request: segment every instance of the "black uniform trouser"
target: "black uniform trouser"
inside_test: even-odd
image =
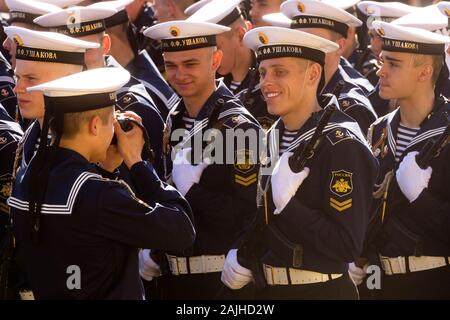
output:
[[[450,266],[446,266],[429,270],[416,272],[410,272],[405,274],[391,275],[385,275],[383,272],[381,279],[381,290],[373,290],[373,299],[450,299]]]
[[[243,288],[239,290],[231,290],[222,283],[221,279],[221,272],[214,272],[216,273],[180,275],[176,276],[170,274],[162,276],[158,280],[158,290],[160,294],[160,298],[164,300],[248,300],[254,298],[254,288],[252,284],[248,284]]]
[[[269,286],[262,290],[256,293],[256,299],[269,300],[304,300],[302,299],[311,300],[358,300],[358,294],[356,288],[346,272],[342,276],[336,279],[325,282],[308,284],[290,285],[283,285]]]

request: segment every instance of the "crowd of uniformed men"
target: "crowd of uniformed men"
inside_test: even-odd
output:
[[[0,51],[0,299],[362,299],[450,299],[450,103],[449,56],[450,2],[407,4],[399,2],[319,0],[118,0],[114,1],[70,0],[0,0],[3,45]]]

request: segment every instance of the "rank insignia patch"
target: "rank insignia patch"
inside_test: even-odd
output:
[[[352,199],[350,199],[340,202],[333,198],[330,198],[330,206],[339,212],[342,212],[352,207]]]
[[[332,176],[330,184],[330,191],[334,194],[340,197],[343,197],[347,195],[351,194],[352,190],[353,190],[352,177],[353,174],[344,170],[340,170],[338,171],[332,171]]]
[[[234,166],[236,170],[244,174],[249,172],[255,168],[255,160],[254,155],[252,150],[243,149],[241,150],[236,151],[235,164]]]

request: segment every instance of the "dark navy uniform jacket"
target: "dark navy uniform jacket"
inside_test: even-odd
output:
[[[148,53],[144,50],[143,50],[137,54],[134,60],[133,60],[125,67],[130,73],[133,76],[143,83],[149,95],[150,95],[161,114],[164,120],[166,118],[170,109],[179,101],[179,97],[177,95],[167,83],[150,57]]]
[[[17,99],[15,94],[13,90],[15,86],[15,82],[13,78],[14,74],[10,64],[0,52],[0,102],[6,110],[12,119],[16,119],[17,103]]]
[[[351,63],[344,58],[342,56],[340,60],[340,65],[353,80],[363,91],[366,96],[371,93],[374,89],[374,85],[363,75],[350,64]]]
[[[0,239],[2,239],[5,224],[8,224],[9,218],[9,208],[6,203],[11,191],[12,176],[16,151],[18,143],[21,138],[23,133],[19,125],[10,118],[5,109],[0,104]]]
[[[337,109],[325,129],[326,134],[313,158],[307,161],[306,165],[310,170],[309,176],[304,180],[294,196],[279,215],[273,215],[275,208],[272,198],[270,175],[261,175],[261,185],[267,190],[269,222],[266,226],[262,242],[262,263],[276,267],[293,267],[293,249],[297,246],[301,248],[300,265],[296,268],[324,273],[346,273],[350,262],[359,255],[363,243],[365,232],[369,219],[373,185],[377,171],[377,164],[356,122]],[[273,168],[278,158],[279,148],[285,127],[280,119],[269,132],[269,168]],[[300,143],[311,138],[322,112],[317,112],[312,115],[298,132],[287,150],[294,152]]]
[[[224,156],[231,157],[231,163],[227,164],[223,158],[223,164],[211,164],[203,172],[199,183],[193,185],[185,196],[192,208],[197,235],[193,251],[193,255],[211,254],[215,255],[226,254],[241,232],[254,217],[256,212],[256,185],[258,168],[257,151],[247,145],[240,146],[234,141],[234,147],[229,139],[224,145]],[[196,121],[190,135],[198,129],[197,135],[201,135],[204,130],[208,129],[210,125],[221,132],[225,140],[227,130],[232,133],[239,129],[258,132],[260,128],[256,121],[224,85],[220,84],[216,90],[208,99],[196,118]],[[184,128],[182,117],[185,113],[185,107],[182,100],[170,114],[167,123],[168,131],[173,133],[177,129]],[[209,125],[209,114],[215,107],[217,99],[223,99],[225,104],[219,108],[220,113],[215,121]],[[248,162],[240,164],[236,163],[237,156],[248,158]],[[170,145],[175,146],[179,140],[173,140]],[[191,143],[189,147],[196,148],[195,144]],[[190,141],[196,137],[192,137]]]
[[[117,93],[117,98],[116,109],[123,112],[128,111],[132,111],[139,115],[142,119],[142,125],[146,128],[150,141],[150,147],[154,150],[155,156],[154,167],[158,175],[162,178],[164,175],[162,155],[162,145],[161,145],[164,127],[164,121],[161,114],[156,107],[153,100],[148,94],[143,84],[138,79],[131,77],[129,82],[120,89]],[[107,61],[107,66],[120,66],[112,56],[108,56]],[[127,171],[125,167],[122,167],[123,175]]]
[[[195,233],[189,216],[190,212],[188,204],[178,192],[160,181],[149,163],[141,162],[134,165],[130,171],[138,193],[134,195],[128,185],[123,182],[102,178],[97,172],[94,166],[79,154],[69,149],[57,148],[57,154],[50,170],[47,190],[41,212],[40,242],[36,243],[32,237],[30,215],[28,211],[28,191],[29,171],[34,165],[33,160],[28,167],[20,170],[14,185],[13,193],[8,202],[11,207],[11,213],[16,244],[16,254],[18,262],[25,272],[37,299],[142,299],[143,292],[138,270],[138,248],[157,248],[176,253],[192,245]],[[72,268],[78,268],[81,284],[79,289],[69,286]]]
[[[443,94],[446,98],[450,99],[450,79],[447,79],[443,92]]]
[[[405,198],[394,179],[389,189],[390,194],[388,198],[387,209],[393,202],[398,203],[387,219],[382,239],[378,244],[378,253],[390,257],[419,255],[432,256],[450,256],[450,145],[447,143],[443,150],[431,162],[432,174],[428,186],[412,204]],[[375,122],[371,129],[373,133],[369,136],[373,151],[380,164],[380,169],[377,184],[381,183],[386,173],[393,169],[397,170],[399,164],[395,163],[396,138],[400,119],[400,111],[398,109]],[[444,130],[447,124],[442,114],[444,110],[450,113],[450,104],[439,99],[431,114],[421,123],[420,130],[405,150],[399,162],[410,152],[421,150],[428,140],[437,138]]]
[[[339,104],[342,110],[351,117],[356,120],[360,127],[362,132],[366,134],[369,127],[377,118],[377,115],[368,99],[359,85],[346,71],[340,64],[337,71],[333,75],[323,90],[323,93],[332,93],[340,80],[344,80],[344,86],[338,98]]]

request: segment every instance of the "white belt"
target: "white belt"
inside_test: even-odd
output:
[[[404,274],[408,272],[406,265],[406,259],[408,259],[409,265],[409,272],[414,272],[428,270],[437,268],[445,266],[449,264],[450,257],[423,256],[417,257],[413,256],[405,257],[401,256],[397,257],[385,257],[380,255],[380,259],[381,263],[383,269],[387,275],[400,274]]]
[[[264,271],[265,275],[268,285],[292,285],[305,284],[325,282],[336,279],[342,276],[344,274],[325,274],[312,271],[303,270],[292,268],[274,267],[264,264]]]
[[[207,255],[188,257],[180,257],[169,255],[167,255],[170,270],[173,275],[188,274],[197,274],[218,272],[222,271],[225,259],[225,255]]]

